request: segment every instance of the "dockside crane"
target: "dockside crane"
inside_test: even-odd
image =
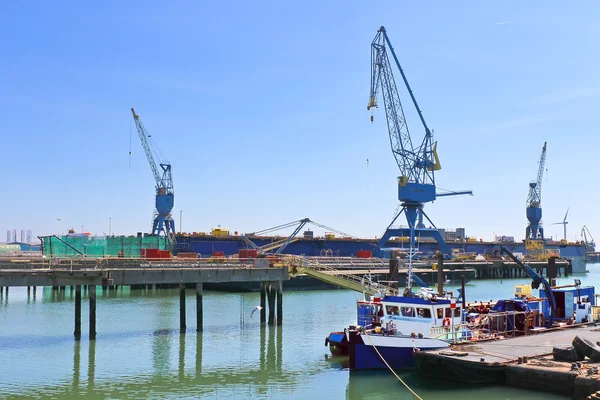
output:
[[[171,164],[167,161],[160,159],[159,153],[149,141],[150,135],[133,108],[131,108],[137,131],[143,148],[149,163],[156,182],[155,212],[153,218],[151,234],[155,235],[159,235],[164,232],[172,243],[175,230],[175,224],[171,214],[174,204],[174,192],[171,168]]]
[[[437,197],[464,194],[472,195],[471,191],[436,193],[434,172],[442,168],[437,154],[437,142],[433,142],[433,133],[427,125],[383,25],[378,31],[371,45],[371,83],[368,110],[378,106],[377,99],[380,89],[383,97],[391,149],[400,170],[398,181],[398,198],[401,202],[399,210],[380,240],[378,246],[382,249],[391,237],[409,237],[410,248],[409,252],[409,267],[416,253],[415,237],[431,237],[437,241],[442,252],[447,254],[452,252],[438,230],[423,209],[425,203],[433,202]],[[388,52],[390,52],[398,69],[425,131],[421,144],[417,147],[413,145],[403,108],[393,74]],[[409,228],[391,228],[402,212],[406,217]],[[412,274],[410,266],[407,276],[407,288],[412,287]],[[423,222],[424,217],[432,227],[426,228]]]
[[[542,216],[541,199],[541,195],[542,181],[544,170],[546,155],[547,142],[545,142],[538,163],[538,169],[537,180],[529,183],[529,192],[527,200],[526,215],[529,223],[526,229],[526,239],[533,240],[544,239],[543,230],[541,223]]]
[[[582,240],[584,244],[587,253],[588,252],[595,252],[595,243],[593,238],[589,230],[585,224],[582,228],[581,233]]]

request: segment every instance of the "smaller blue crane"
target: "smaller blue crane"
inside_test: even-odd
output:
[[[526,239],[544,239],[543,228],[541,225],[542,214],[541,201],[541,195],[542,181],[546,156],[546,149],[547,143],[545,142],[540,156],[538,168],[537,180],[529,184],[529,188],[530,188],[527,201],[526,215],[529,223],[526,229]]]
[[[154,215],[151,234],[156,235],[160,235],[164,230],[165,235],[171,240],[175,232],[175,227],[174,220],[171,215],[174,204],[174,195],[171,165],[168,161],[160,161],[159,152],[152,146],[148,140],[151,136],[132,107],[131,110],[141,143],[144,150],[154,176],[156,184],[156,194],[155,203],[156,209]],[[158,167],[156,160],[159,159]],[[159,171],[159,165],[162,172]]]

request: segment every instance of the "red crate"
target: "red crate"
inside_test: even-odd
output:
[[[224,251],[213,251],[212,254],[213,257],[224,257]]]
[[[248,251],[247,249],[248,258],[257,258],[258,254],[258,250],[254,249],[249,249]]]
[[[357,258],[371,258],[372,256],[372,251],[370,250],[358,250],[356,254]]]
[[[243,259],[248,258],[249,256],[248,254],[249,250],[245,249],[240,249],[238,252],[238,258]]]
[[[170,250],[159,250],[159,258],[163,259],[167,259],[171,258],[172,255]]]

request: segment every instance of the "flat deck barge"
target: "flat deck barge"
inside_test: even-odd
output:
[[[575,335],[595,343],[600,339],[600,324],[565,327],[519,337],[483,342],[473,342],[455,345],[450,349],[414,353],[419,372],[423,377],[456,381],[472,384],[505,384],[515,387],[570,396],[576,399],[583,399],[600,390],[600,375],[598,371],[599,364],[591,364],[587,358],[573,371],[571,363],[554,361],[552,355],[554,347],[571,345]]]

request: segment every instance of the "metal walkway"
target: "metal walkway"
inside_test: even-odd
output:
[[[296,275],[303,274],[333,285],[346,289],[352,290],[370,295],[380,292],[383,295],[397,295],[398,290],[382,283],[374,282],[364,277],[357,277],[356,274],[349,273],[352,269],[371,270],[380,270],[388,266],[383,259],[369,259],[318,257],[305,257],[290,255],[286,255],[282,261],[289,267],[290,274]]]

